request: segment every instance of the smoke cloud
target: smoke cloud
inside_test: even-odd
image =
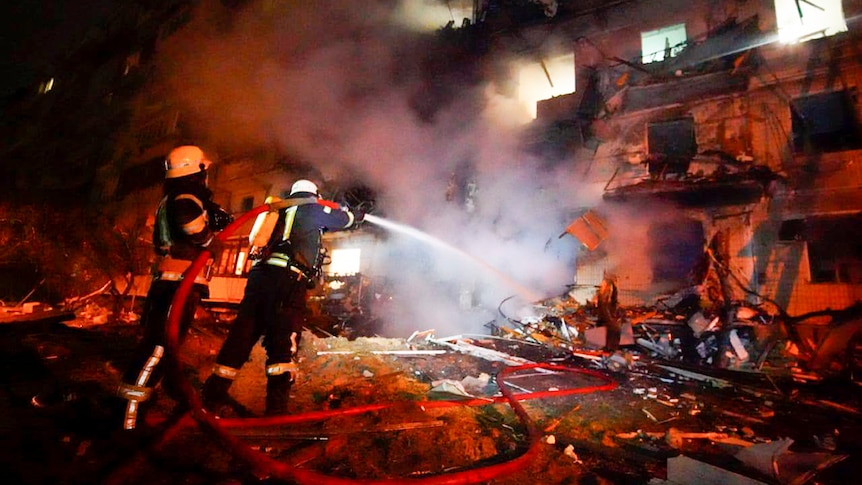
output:
[[[550,168],[547,162],[527,154],[519,145],[521,108],[514,100],[498,94],[490,60],[468,60],[404,19],[404,12],[415,13],[416,2],[326,0],[311,2],[252,2],[238,13],[225,11],[218,2],[206,3],[190,24],[161,49],[158,60],[166,91],[175,97],[193,128],[226,146],[273,145],[314,166],[330,183],[361,182],[377,191],[377,215],[420,229],[451,246],[447,249],[393,232],[363,252],[376,251],[373,275],[390,281],[391,300],[379,309],[389,320],[393,335],[436,327],[438,334],[478,332],[494,315],[499,302],[512,295],[545,297],[561,294],[572,281],[577,243],[572,237],[559,238],[576,208],[597,203],[598,192],[578,182],[571,167]],[[502,63],[506,53],[495,53],[496,60]]]

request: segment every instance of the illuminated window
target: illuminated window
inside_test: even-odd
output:
[[[575,89],[575,76],[574,53],[569,54],[525,65],[520,68],[518,82],[518,99],[527,106],[533,118],[536,118],[536,102],[558,96],[573,93]]]
[[[828,36],[847,31],[841,0],[775,0],[776,19],[779,37],[782,42],[793,43]]]
[[[51,78],[46,81],[41,83],[40,82],[39,91],[40,94],[44,94],[52,90],[53,88],[54,82],[54,78]]]
[[[680,53],[685,47],[687,40],[685,24],[678,24],[652,31],[642,32],[642,63],[647,63],[663,61],[667,57],[674,57]]]
[[[240,251],[237,256],[237,259],[234,271],[234,274],[238,276],[242,275],[245,269],[246,253],[245,251]]]
[[[328,273],[332,275],[349,275],[359,273],[360,269],[360,257],[361,249],[357,248],[351,249],[334,249],[331,254],[331,262],[328,268]]]
[[[393,16],[396,21],[415,30],[430,31],[449,25],[456,27],[462,26],[466,19],[473,19],[474,0],[448,0],[444,2],[430,2],[426,0],[402,0],[399,4]]]

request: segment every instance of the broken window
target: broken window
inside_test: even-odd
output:
[[[775,0],[776,20],[780,41],[788,43],[797,42],[828,36],[847,31],[841,0]]]
[[[689,219],[655,223],[648,230],[650,259],[652,265],[653,283],[669,283],[677,286],[690,285],[695,270],[702,259],[704,254],[705,235],[700,221]]]
[[[807,244],[811,283],[843,283],[858,284],[862,283],[862,213],[852,215],[818,216],[784,221],[779,231],[779,239],[784,240],[803,240]]]
[[[551,58],[544,58],[536,62],[520,66],[518,74],[518,99],[527,109],[530,115],[530,119],[535,119],[537,114],[537,102],[546,99],[575,92],[575,75],[574,53]]]
[[[667,58],[676,56],[686,47],[687,39],[684,23],[666,27],[656,30],[646,32],[642,32],[642,61],[644,64],[662,61]]]
[[[693,118],[683,118],[675,120],[651,123],[647,127],[647,141],[649,157],[649,173],[654,176],[662,176],[672,174],[684,175],[687,171],[691,160],[697,152],[697,146],[695,134],[695,126]]]
[[[791,112],[794,149],[797,152],[831,152],[859,148],[862,144],[860,140],[860,132],[854,111],[856,103],[856,91],[843,90],[816,94],[793,99]]]

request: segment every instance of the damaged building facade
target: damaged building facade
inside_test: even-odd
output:
[[[623,305],[650,304],[684,287],[702,285],[713,275],[720,297],[760,304],[770,301],[792,315],[851,306],[862,298],[862,284],[859,224],[862,217],[860,107],[857,91],[860,75],[858,28],[854,22],[862,5],[855,1],[801,2],[773,0],[728,2],[653,2],[618,2],[612,7],[560,4],[555,16],[502,41],[551,59],[570,54],[576,75],[574,92],[539,101],[532,147],[539,152],[554,155],[603,189],[603,203],[578,215],[566,231],[583,243],[573,291],[587,300],[606,274],[614,276]],[[553,51],[533,47],[554,38]]]

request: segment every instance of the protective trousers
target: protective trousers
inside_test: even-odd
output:
[[[145,411],[154,389],[163,379],[165,366],[163,363],[166,344],[166,323],[173,298],[179,285],[178,281],[169,281],[155,280],[151,285],[142,311],[141,322],[144,331],[142,340],[133,352],[131,360],[123,376],[123,381],[118,390],[118,396],[125,400],[123,404],[123,429],[132,429],[136,427],[137,418]],[[196,309],[207,289],[204,285],[194,285],[184,306],[180,318],[179,339],[183,341],[193,320]],[[178,395],[169,378],[165,383],[168,395],[177,400]]]
[[[255,344],[263,336],[263,345],[266,351],[267,392],[266,411],[270,415],[286,413],[290,388],[295,377],[296,367],[292,359],[298,348],[300,334],[306,318],[306,282],[288,268],[258,263],[251,270],[237,316],[217,357],[214,373],[205,382],[202,392],[204,406],[214,410],[228,401],[228,390],[238,371],[247,360]]]

